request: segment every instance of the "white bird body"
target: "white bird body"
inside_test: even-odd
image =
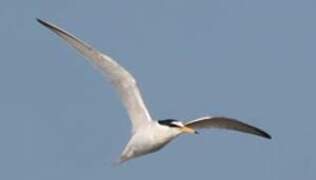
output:
[[[137,131],[133,134],[132,135],[128,143],[124,149],[119,161],[119,162],[123,162],[136,157],[150,153],[155,152],[159,150],[169,143],[169,142],[182,133],[182,131],[178,129],[175,128],[171,129],[167,127],[161,125],[156,121],[151,121],[143,127],[138,131]]]
[[[176,137],[184,133],[198,134],[197,133],[196,129],[211,128],[217,128],[235,130],[256,135],[269,139],[272,137],[262,130],[255,127],[231,118],[223,117],[214,117],[208,116],[196,119],[185,123],[172,119],[154,121],[151,116],[144,102],[136,81],[134,77],[130,73],[114,60],[110,57],[100,52],[86,43],[55,25],[46,21],[37,19],[39,23],[51,30],[65,40],[70,45],[77,50],[92,63],[110,80],[120,96],[132,123],[132,134],[130,139],[123,151],[118,162],[124,162],[130,159],[154,152],[162,148]]]

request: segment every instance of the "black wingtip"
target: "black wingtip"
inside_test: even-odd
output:
[[[42,24],[43,22],[40,18],[36,18],[36,21]]]
[[[55,25],[50,23],[50,22],[43,20],[39,18],[36,18],[37,22],[49,29],[55,32],[55,33],[59,32],[60,33],[67,34],[66,32],[60,29]]]
[[[243,123],[244,124],[250,128],[254,130],[252,133],[253,134],[257,135],[263,138],[270,139],[272,139],[272,136],[265,131],[261,129],[247,124]]]
[[[264,131],[260,130],[259,133],[260,131],[260,136],[267,139],[272,139],[272,136]]]
[[[36,18],[37,22],[45,26],[48,26],[49,24],[43,20],[39,19],[41,18]]]
[[[266,136],[264,136],[268,139],[272,139],[272,136],[266,133]]]

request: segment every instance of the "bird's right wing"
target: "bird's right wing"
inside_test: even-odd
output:
[[[248,133],[260,136],[266,138],[271,139],[270,135],[264,131],[260,129],[242,122],[235,119],[224,117],[216,117],[206,116],[208,117],[203,117],[186,123],[185,126],[194,129],[212,128],[216,128],[225,129],[240,131],[241,132]]]
[[[107,76],[115,87],[119,94],[125,107],[127,110],[133,126],[132,131],[134,131],[146,122],[151,121],[151,117],[144,103],[139,89],[136,82],[135,78],[126,70],[110,57],[102,53],[97,50],[73,35],[67,32],[55,25],[46,21],[41,20],[37,19],[39,23],[43,25],[58,35],[74,48],[78,50],[80,54],[87,58],[91,62]]]

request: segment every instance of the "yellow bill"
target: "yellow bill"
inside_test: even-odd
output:
[[[184,126],[184,127],[181,128],[181,131],[185,133],[195,134],[199,133],[197,131],[189,127]]]

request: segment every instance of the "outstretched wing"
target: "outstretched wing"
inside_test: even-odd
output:
[[[73,35],[67,32],[55,25],[46,21],[41,20],[37,19],[38,22],[54,32],[67,42],[71,46],[79,51],[81,55],[85,57],[91,62],[96,65],[97,68],[101,70],[112,83],[118,92],[121,98],[124,105],[127,110],[132,123],[133,128],[133,132],[143,124],[149,121],[151,121],[151,117],[147,109],[143,100],[135,79],[131,74],[110,57],[102,53],[97,50]]]
[[[186,126],[193,129],[213,128],[217,128],[224,129],[234,130],[246,133],[248,133],[260,136],[266,138],[271,139],[271,137],[269,134],[262,130],[253,126],[247,124],[239,121],[235,119],[224,117],[213,117],[207,116],[209,117],[204,117],[191,121],[188,122],[184,125]]]

